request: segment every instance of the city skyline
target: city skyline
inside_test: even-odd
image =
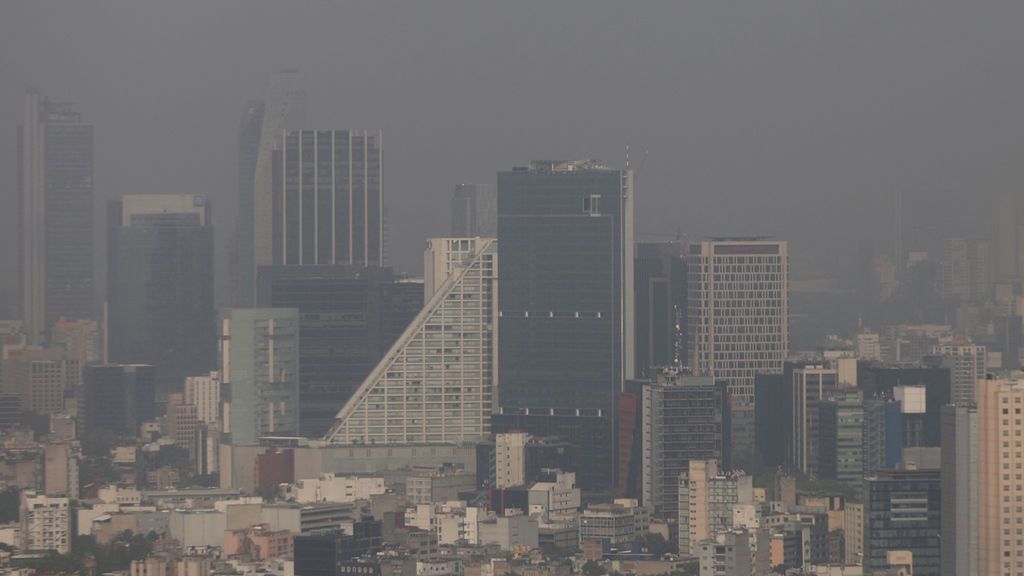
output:
[[[749,4],[516,4],[219,2],[205,6],[81,1],[59,7],[41,1],[0,7],[0,148],[0,176],[8,175],[10,193],[0,193],[0,537],[0,570],[20,576],[223,576],[528,576],[1024,575],[1024,174],[1017,159],[1024,120],[1015,106],[1024,89],[1014,56],[1024,49],[1024,7],[931,3],[803,5],[787,0]]]

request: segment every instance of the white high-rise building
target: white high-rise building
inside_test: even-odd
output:
[[[966,341],[959,340],[933,347],[933,353],[946,357],[951,361],[951,374],[953,389],[953,403],[976,403],[976,391],[977,381],[986,379],[986,368],[987,350],[985,346],[975,345]]]
[[[425,306],[340,411],[336,423],[327,436],[328,442],[340,444],[429,444],[479,441],[489,436],[491,415],[497,386],[497,241],[485,238],[443,238],[429,240],[425,254]]]
[[[28,550],[52,550],[65,555],[70,551],[70,532],[69,499],[65,497],[48,497],[32,491],[22,491],[20,501],[20,519],[22,539],[22,548]]]
[[[754,444],[754,379],[757,374],[781,373],[788,353],[789,337],[789,263],[787,242],[758,237],[746,238],[716,238],[691,244],[688,251],[688,360],[695,373],[714,377],[716,381],[727,382],[733,408],[732,425],[733,458],[735,463],[743,465],[751,462]]]
[[[214,424],[220,421],[220,396],[221,380],[219,372],[214,371],[205,376],[192,376],[186,378],[185,386],[184,403],[196,406],[198,420],[205,424]]]

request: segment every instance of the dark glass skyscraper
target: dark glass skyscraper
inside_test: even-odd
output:
[[[204,374],[216,367],[216,316],[213,300],[214,231],[210,223],[210,205],[205,197],[197,195],[130,195],[110,203],[108,218],[108,272],[109,356],[112,361],[128,363],[145,363],[154,365],[159,390],[163,393],[180,390],[186,376]]]
[[[86,366],[83,373],[82,401],[83,421],[83,432],[88,435],[104,430],[118,436],[134,438],[139,434],[139,425],[156,417],[155,410],[154,372],[153,366],[138,365],[106,364]]]
[[[636,326],[636,374],[639,379],[653,377],[655,373],[651,368],[677,366],[685,362],[686,346],[684,338],[686,322],[686,298],[687,294],[686,265],[681,245],[676,242],[645,242],[636,244],[635,278]]]
[[[633,378],[633,240],[631,172],[604,167],[589,161],[569,162],[535,161],[530,166],[498,173],[498,234],[501,257],[499,261],[499,353],[500,405],[513,409],[596,409],[611,412],[625,378]]]
[[[22,313],[30,341],[39,342],[42,336],[59,318],[78,319],[94,317],[93,220],[93,125],[84,121],[73,104],[53,102],[31,92],[26,99],[24,124],[18,130],[19,172],[19,224]]]
[[[382,178],[381,134],[341,130],[296,130],[285,132],[282,150],[275,152],[273,214],[273,263],[286,265],[341,264],[376,266],[384,266],[384,220]]]
[[[264,266],[258,270],[257,302],[259,306],[297,308],[299,312],[300,425],[303,436],[318,436],[327,432],[338,412],[423,306],[423,283],[397,281],[389,268],[349,266]]]

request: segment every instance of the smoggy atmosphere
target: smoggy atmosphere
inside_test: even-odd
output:
[[[1024,576],[1024,112],[1024,1],[626,1],[0,0],[0,576],[860,576]]]

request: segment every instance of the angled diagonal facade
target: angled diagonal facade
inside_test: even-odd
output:
[[[325,439],[334,444],[428,444],[474,442],[488,437],[497,383],[497,241],[489,238],[442,238],[429,240],[425,254],[425,306],[338,414],[336,423]]]

